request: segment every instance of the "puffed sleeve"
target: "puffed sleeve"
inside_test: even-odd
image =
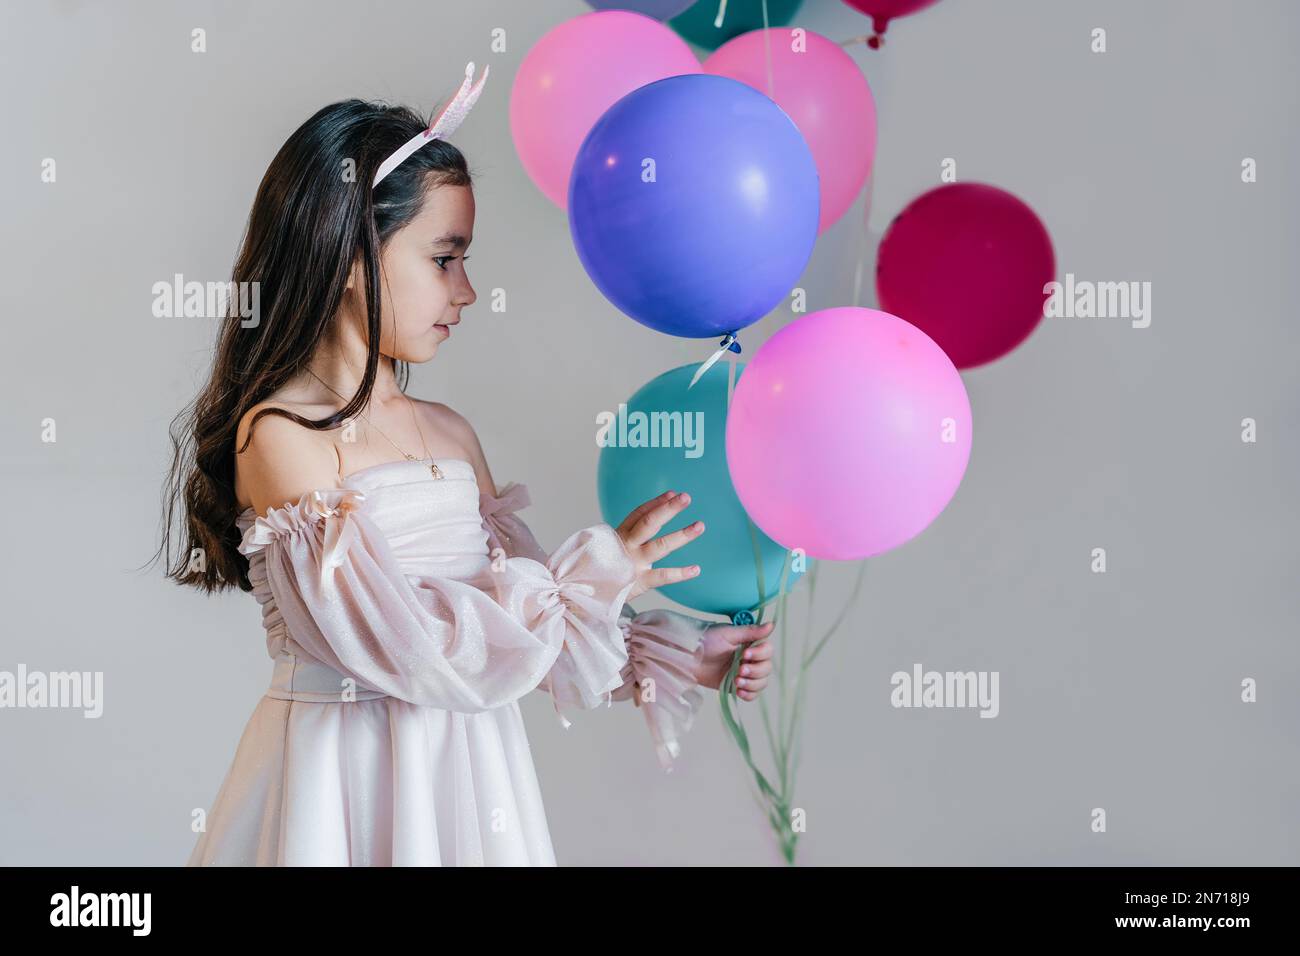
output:
[[[584,660],[601,662],[592,679],[603,682],[602,692],[618,688],[627,654],[618,615],[635,581],[635,566],[614,529],[602,524],[579,530],[543,561],[521,556],[498,561],[470,580],[405,573],[384,535],[368,513],[365,494],[354,488],[310,490],[296,504],[270,510],[246,528],[239,550],[247,556],[264,550],[268,586],[292,637],[307,652],[367,688],[416,704],[460,712],[478,712],[506,705],[538,687],[566,646]]]
[[[620,615],[620,624],[628,651],[628,661],[622,673],[623,684],[611,694],[613,700],[631,699],[642,710],[662,769],[671,771],[674,758],[680,753],[679,739],[690,730],[703,699],[694,676],[701,638],[712,622],[667,609],[654,609],[637,613],[626,603]]]
[[[659,609],[637,613],[629,604],[623,604],[618,621],[627,652],[618,686],[608,693],[607,700],[632,700],[643,712],[661,767],[668,772],[680,750],[679,739],[690,729],[703,700],[694,676],[700,640],[712,622],[669,610]],[[531,503],[526,487],[512,482],[497,497],[482,491],[479,502],[491,551],[498,556],[530,555],[544,559],[545,552],[517,511]],[[582,680],[581,661],[563,652],[538,688],[551,694],[558,714],[562,703],[590,709],[602,700],[589,692],[590,682]],[[560,713],[562,724],[570,724]]]

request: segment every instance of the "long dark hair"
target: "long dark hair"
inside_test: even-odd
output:
[[[352,99],[323,107],[291,135],[272,160],[258,188],[233,272],[233,282],[259,283],[259,322],[245,329],[235,306],[221,322],[209,382],[170,425],[173,459],[163,494],[162,542],[153,560],[167,559],[167,577],[210,593],[234,586],[250,591],[247,559],[239,553],[238,507],[235,494],[235,443],[238,424],[249,408],[266,400],[307,365],[339,309],[353,262],[362,257],[369,343],[365,372],[359,390],[342,409],[316,422],[285,409],[263,408],[252,419],[245,447],[259,418],[276,413],[317,431],[336,428],[367,405],[377,377],[381,320],[380,253],[391,236],[420,214],[427,190],[440,185],[470,186],[473,180],[462,152],[439,138],[426,143],[372,189],[371,184],[379,163],[429,123],[410,109]],[[173,556],[175,512],[183,506],[186,545]],[[410,367],[389,358],[400,389],[405,390]]]

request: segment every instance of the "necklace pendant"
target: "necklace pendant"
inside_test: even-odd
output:
[[[443,474],[440,470],[435,462],[431,462],[431,473],[434,479],[440,479],[444,478]]]

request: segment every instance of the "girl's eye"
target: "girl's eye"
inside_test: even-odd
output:
[[[439,257],[433,257],[433,260],[441,270],[446,271],[446,267],[445,262],[452,259],[460,258],[463,260],[468,260],[469,256],[463,256],[459,257],[455,256],[441,256]]]

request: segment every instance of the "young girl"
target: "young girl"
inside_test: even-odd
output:
[[[616,529],[601,523],[575,532],[548,555],[515,512],[529,503],[526,487],[513,483],[498,491],[474,429],[451,407],[406,396],[407,364],[433,360],[476,297],[464,265],[474,226],[474,199],[465,158],[445,140],[478,94],[467,85],[433,125],[406,109],[350,100],[322,108],[290,136],[271,163],[257,193],[232,279],[260,284],[257,322],[227,319],[219,335],[210,382],[172,428],[175,450],[163,544],[170,558],[172,511],[183,506],[187,546],[168,567],[168,577],[210,592],[236,585],[258,599],[273,667],[271,683],[247,724],[188,865],[555,865],[555,859],[518,700],[535,688],[551,696],[556,709],[629,699],[641,708],[665,769],[702,701],[697,687],[718,688],[738,645],[749,644],[736,693],[753,701],[771,674],[771,628],[714,624],[671,611],[635,613],[625,600],[699,572],[697,568],[651,566],[704,531],[699,523],[658,537],[658,531],[691,501],[670,491],[637,507]]]

